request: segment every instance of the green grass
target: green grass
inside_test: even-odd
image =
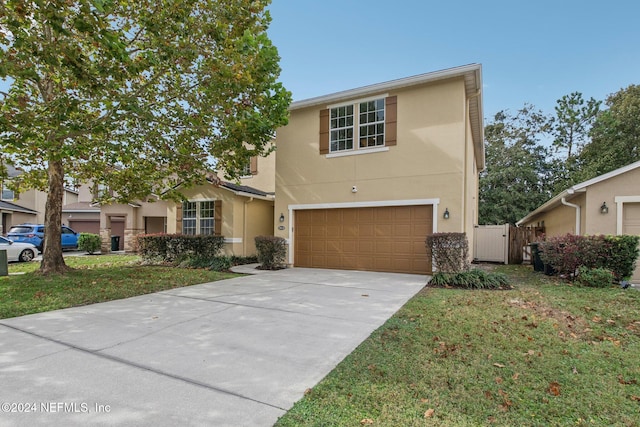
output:
[[[640,426],[640,291],[613,287],[605,289],[574,287],[532,272],[528,267],[503,266],[497,269],[508,275],[515,289],[506,291],[466,290],[425,288],[342,362],[319,384],[308,392],[276,425],[281,426],[485,426],[593,426],[597,425]]]
[[[6,318],[76,306],[119,299],[174,288],[236,277],[237,275],[200,269],[189,269],[155,266],[140,266],[140,257],[132,255],[101,255],[94,256],[66,257],[65,263],[76,270],[62,276],[45,277],[36,273],[40,263],[13,263],[9,265],[10,276],[0,277],[0,318]]]

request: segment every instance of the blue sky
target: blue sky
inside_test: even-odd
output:
[[[371,84],[472,63],[483,64],[484,102],[484,119],[491,119],[496,112],[505,109],[515,111],[527,102],[551,114],[557,99],[576,90],[586,98],[593,97],[600,100],[626,86],[640,83],[640,3],[636,0],[584,1],[567,0],[505,1],[483,1],[375,0],[273,0],[270,9],[273,21],[268,34],[281,55],[281,80],[292,93],[295,101]]]

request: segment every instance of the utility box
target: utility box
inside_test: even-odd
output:
[[[4,249],[0,249],[0,276],[8,276],[8,262],[7,251]]]

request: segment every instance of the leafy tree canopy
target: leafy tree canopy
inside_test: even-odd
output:
[[[578,177],[582,181],[587,180],[634,162],[640,160],[640,85],[631,85],[607,97],[606,103],[609,108],[598,115],[590,134],[591,140],[584,148],[578,157],[582,166],[582,170]]]
[[[549,150],[541,144],[540,137],[549,132],[549,118],[530,105],[526,105],[514,115],[503,111],[496,114],[493,121],[485,127],[486,168],[480,175],[479,223],[484,224],[493,224],[514,223],[548,199],[550,195],[548,184],[550,169],[547,160]]]
[[[118,202],[147,197],[151,193],[174,197],[176,193],[162,193],[179,182],[188,184],[202,181],[213,157],[234,178],[250,157],[268,153],[274,130],[286,123],[290,95],[277,80],[280,71],[278,54],[265,33],[271,18],[265,9],[269,0],[8,0],[0,3],[0,78],[10,83],[9,91],[0,93],[0,164],[12,164],[23,169],[19,184],[25,188],[37,188],[48,192],[46,217],[47,235],[42,271],[61,271],[64,264],[59,246],[62,195],[65,179],[103,184],[113,190]]]

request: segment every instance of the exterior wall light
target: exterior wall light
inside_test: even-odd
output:
[[[608,214],[609,210],[608,205],[607,207],[606,202],[603,202],[603,203],[600,208],[600,213],[603,214]]]
[[[281,223],[284,222],[285,218],[283,213],[282,212],[279,218],[279,220]]]
[[[449,219],[450,215],[449,210],[448,212],[448,208],[445,208],[445,213],[444,211],[443,218],[445,219]]]

